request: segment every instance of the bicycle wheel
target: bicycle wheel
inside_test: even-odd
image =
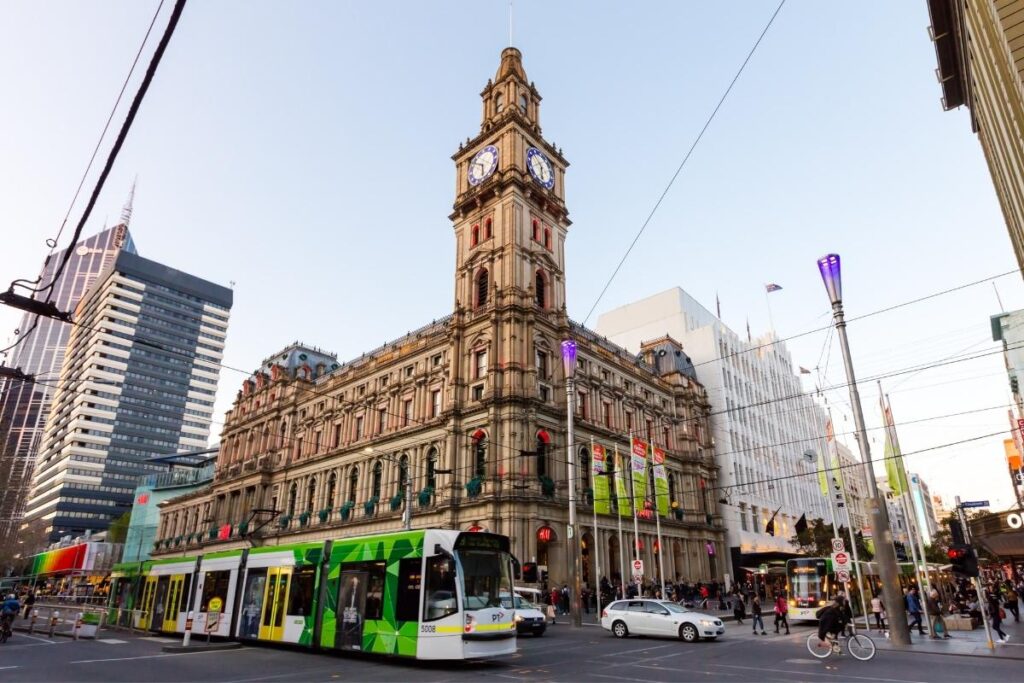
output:
[[[808,635],[806,643],[807,648],[811,655],[818,659],[824,659],[831,655],[832,651],[831,643],[828,642],[823,646],[820,641],[816,632],[813,632]]]
[[[876,650],[876,646],[871,638],[863,634],[857,634],[847,638],[847,649],[850,655],[861,661],[866,661],[871,659],[875,656]]]

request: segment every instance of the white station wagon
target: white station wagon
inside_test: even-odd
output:
[[[602,610],[601,624],[604,629],[609,630],[617,637],[622,638],[631,635],[664,636],[680,638],[686,642],[695,642],[701,638],[714,639],[725,633],[723,622],[716,617],[703,613],[689,610],[673,602],[649,599],[631,599],[612,602]]]

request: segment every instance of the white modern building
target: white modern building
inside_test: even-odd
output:
[[[841,524],[849,525],[853,530],[863,532],[870,529],[870,516],[867,503],[868,491],[867,473],[860,458],[842,442],[837,440],[836,445],[840,466],[842,470],[842,479],[845,496],[845,512],[839,515]]]
[[[794,525],[804,513],[809,521],[819,518],[831,521],[828,502],[821,492],[816,474],[818,454],[825,448],[825,413],[805,391],[785,345],[777,341],[773,333],[754,339],[742,338],[681,288],[675,288],[600,315],[596,329],[612,341],[637,353],[644,341],[667,335],[679,341],[694,363],[698,380],[705,386],[712,409],[711,421],[721,486],[727,487],[719,492],[735,576],[739,575],[742,567],[756,567],[760,562],[793,554]],[[765,528],[775,512],[774,537]]]
[[[910,494],[918,526],[920,530],[925,544],[930,545],[934,536],[938,531],[938,521],[933,504],[933,498],[929,488],[923,477],[916,473],[910,473],[908,477],[911,489]]]

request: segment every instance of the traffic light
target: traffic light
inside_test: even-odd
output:
[[[523,581],[527,583],[538,583],[538,568],[537,563],[529,562],[527,563],[523,563],[522,568]]]
[[[947,554],[955,574],[970,577],[979,577],[978,559],[976,554],[971,546],[964,544],[954,544],[949,547]]]

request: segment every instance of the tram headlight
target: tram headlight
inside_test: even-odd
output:
[[[472,632],[475,627],[475,621],[473,615],[467,614],[465,618],[465,625],[464,629],[466,633]]]
[[[518,623],[524,621],[524,617],[520,614],[516,612],[514,619],[515,622]]]
[[[823,606],[826,604],[825,601],[826,600],[819,600],[818,603],[819,606]]]
[[[789,604],[794,607],[796,606],[796,600],[794,599],[790,599]]]

